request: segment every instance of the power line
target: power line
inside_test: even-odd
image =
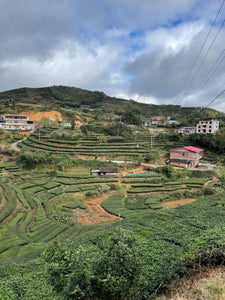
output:
[[[209,71],[203,80],[200,85],[197,89],[192,95],[192,98],[196,95],[203,86],[205,86],[205,85],[216,71],[220,65],[221,65],[225,58],[225,47],[222,52],[220,54],[213,66]],[[222,60],[221,58],[222,56]]]
[[[209,53],[217,37],[223,26],[225,22],[225,18],[224,20],[217,32],[208,49],[200,64],[197,69],[192,78],[189,84],[187,90],[186,88],[186,92],[190,87],[192,83],[199,71],[202,65]]]
[[[225,88],[221,93],[216,96],[213,100],[208,103],[205,107],[206,108],[218,99],[225,91]]]
[[[208,39],[214,25],[218,17],[223,6],[225,2],[225,0],[223,0],[217,13],[211,26],[199,51],[195,59],[189,72],[188,73],[188,74],[185,79],[183,86],[181,90],[181,95],[184,94],[185,87],[190,76],[197,62],[204,47]]]

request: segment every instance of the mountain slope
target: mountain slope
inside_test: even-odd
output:
[[[89,109],[94,109],[96,113],[105,113],[120,114],[128,109],[133,111],[138,114],[142,114],[145,118],[150,118],[157,115],[169,116],[174,119],[176,119],[188,125],[196,123],[197,120],[207,118],[225,118],[225,114],[211,109],[206,109],[198,107],[182,107],[178,105],[158,105],[139,103],[132,100],[126,100],[108,96],[102,92],[96,91],[90,91],[74,87],[60,86],[51,86],[53,87],[33,88],[23,88],[2,92],[0,94],[0,113],[19,111],[23,111],[25,106],[30,110],[54,109],[67,108],[83,111]]]

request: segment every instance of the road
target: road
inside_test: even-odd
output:
[[[17,147],[17,144],[22,141],[26,139],[27,137],[27,136],[21,140],[18,141],[13,143],[10,145],[13,150],[17,152],[20,152],[21,150],[21,149]],[[29,135],[30,135],[37,129],[35,128],[31,130]]]

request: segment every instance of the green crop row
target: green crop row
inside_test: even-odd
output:
[[[74,200],[67,203],[62,206],[70,209],[74,209],[79,208],[84,209],[87,207],[81,203],[79,199],[74,199]]]
[[[10,183],[6,184],[13,190],[16,192],[16,196],[19,201],[22,205],[23,208],[28,208],[29,206],[25,198],[24,197],[22,190]]]
[[[35,186],[35,184],[31,182],[27,182],[19,185],[17,186],[21,189],[25,189],[24,190]]]
[[[93,179],[76,180],[65,179],[63,178],[57,178],[53,179],[54,182],[58,182],[65,185],[74,185],[85,184],[102,183],[116,182],[119,180],[110,178],[108,179],[97,179],[99,178]]]
[[[124,179],[120,182],[128,184],[137,183],[155,183],[153,184],[161,183],[162,181],[162,177],[159,177],[155,178],[155,175],[154,177],[150,177],[147,179],[143,179],[143,177],[139,178],[130,178]]]
[[[144,183],[140,184],[132,184],[131,187],[133,188],[146,187],[153,188],[158,187],[162,187],[163,189],[164,185],[162,184],[153,184]]]
[[[60,183],[54,182],[49,182],[44,185],[42,186],[45,188],[49,190],[56,187],[60,186]]]
[[[24,197],[27,202],[31,208],[32,209],[34,209],[36,207],[36,203],[34,199],[31,195],[30,193],[24,192],[23,193]]]
[[[179,190],[183,189],[187,189],[187,187],[172,187],[170,188],[162,188],[158,189],[160,188],[150,189],[130,189],[126,192],[131,193],[144,193],[159,192],[167,192]]]
[[[9,216],[14,210],[16,206],[16,196],[14,191],[8,188],[9,187],[2,183],[0,183],[0,184],[4,190],[5,194],[5,198],[7,201],[7,205],[0,213],[0,222],[1,222]]]
[[[40,186],[33,186],[35,187],[28,188],[27,187],[26,192],[32,195],[34,195],[34,194],[42,191],[46,189]]]
[[[59,195],[63,194],[63,187],[60,186],[60,187],[55,188],[50,191],[50,194],[52,194],[56,196]]]
[[[80,192],[80,188],[76,186],[75,187],[73,186],[74,187],[69,187],[64,190],[64,192],[69,193]]]
[[[128,209],[135,210],[146,209],[148,208],[145,204],[146,197],[142,196],[138,196],[134,195],[136,196],[129,196],[124,199],[124,203],[126,208]]]
[[[21,225],[17,227],[17,233],[20,238],[28,242],[30,241],[26,232],[26,230],[31,221],[33,217],[33,216],[32,212],[29,211],[25,213],[25,216],[23,221]]]

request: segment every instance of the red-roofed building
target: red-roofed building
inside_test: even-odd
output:
[[[191,146],[185,146],[187,147],[182,147],[169,150],[170,154],[169,164],[173,166],[184,168],[184,167],[189,168],[198,167],[200,159],[202,158],[201,152],[205,151],[202,149]]]

